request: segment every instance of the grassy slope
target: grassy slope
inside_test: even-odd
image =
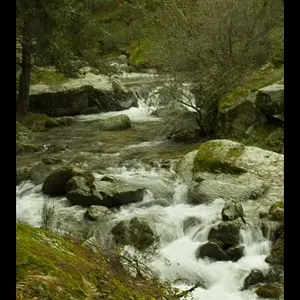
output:
[[[55,300],[78,299],[103,299],[120,300],[129,299],[142,300],[167,299],[176,299],[171,296],[166,294],[166,288],[162,287],[158,283],[154,284],[144,280],[131,277],[125,273],[120,264],[111,260],[99,253],[94,252],[83,246],[70,240],[55,235],[41,229],[35,228],[25,224],[17,223],[17,251],[16,255],[17,285],[17,300],[34,299],[50,299]]]

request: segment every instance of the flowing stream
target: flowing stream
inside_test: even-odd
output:
[[[227,261],[223,262],[206,259],[196,259],[195,252],[198,247],[206,242],[210,228],[221,221],[221,211],[225,201],[217,198],[213,203],[194,206],[186,205],[187,191],[187,185],[179,179],[173,169],[172,160],[169,169],[160,165],[160,157],[177,158],[192,150],[185,146],[179,146],[157,137],[157,130],[161,125],[162,120],[149,114],[152,110],[148,103],[141,98],[139,102],[139,107],[119,112],[102,113],[97,115],[77,116],[77,123],[66,129],[52,129],[47,133],[41,133],[39,137],[42,142],[51,142],[68,141],[73,142],[71,150],[65,151],[59,154],[67,163],[73,160],[75,155],[83,154],[77,161],[81,165],[90,166],[97,176],[112,175],[129,183],[147,188],[147,192],[142,202],[128,205],[123,207],[116,212],[116,217],[104,224],[96,223],[90,225],[106,234],[118,221],[129,219],[136,216],[146,221],[160,238],[157,254],[147,259],[148,266],[163,280],[171,280],[179,288],[183,290],[190,288],[200,280],[204,282],[207,289],[198,287],[190,295],[191,299],[220,300],[231,300],[258,299],[256,295],[252,290],[241,291],[244,280],[252,269],[268,270],[269,266],[264,260],[270,249],[270,241],[264,238],[259,228],[249,225],[247,229],[241,230],[241,243],[245,248],[243,257],[236,262]],[[44,197],[41,191],[41,183],[37,184],[27,181],[17,186],[17,220],[25,222],[40,227]],[[117,132],[112,136],[101,136],[98,142],[108,145],[102,152],[91,151],[91,141],[97,142],[97,138],[89,121],[105,118],[123,113],[127,114],[135,125],[135,130],[128,138]],[[65,197],[50,199],[55,207],[55,216],[61,230],[71,230],[75,228],[80,228],[85,221],[83,217],[86,210],[79,206],[70,206]],[[197,217],[201,223],[184,232],[183,223],[187,217]],[[28,164],[35,164],[40,161],[42,156],[36,155],[28,155],[20,158],[19,163]],[[244,211],[252,203],[244,203]],[[193,149],[198,148],[196,143]],[[124,138],[122,142],[117,140]]]

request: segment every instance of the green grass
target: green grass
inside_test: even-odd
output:
[[[165,286],[155,283],[132,277],[126,274],[119,262],[111,258],[110,259],[102,255],[101,251],[95,252],[77,242],[53,234],[42,229],[35,228],[21,223],[17,223],[16,256],[16,266],[17,300],[36,299],[67,300],[75,299],[79,300],[94,299],[108,299],[115,300],[132,299],[139,300],[170,299],[175,299],[174,296],[168,294],[169,289]]]
[[[250,92],[254,92],[263,87],[270,85],[279,81],[283,79],[284,73],[284,69],[283,65],[278,68],[274,68],[271,66],[266,66],[265,69],[252,72],[247,75],[242,86],[238,87],[228,94],[225,98],[220,101],[219,105],[219,109],[224,109],[229,107],[237,101],[243,97],[247,96]]]

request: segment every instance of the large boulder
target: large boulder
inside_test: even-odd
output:
[[[134,187],[120,181],[112,182],[100,180],[96,180],[92,182],[88,183],[84,177],[75,176],[68,181],[63,188],[67,191],[66,198],[74,205],[80,205],[84,206],[97,205],[104,206],[108,208],[117,207],[119,206],[142,201],[144,194],[144,188],[138,187]]]
[[[199,247],[197,251],[196,252],[196,258],[202,258],[207,257],[212,258],[218,261],[226,261],[230,260],[226,253],[222,249],[221,244],[216,241],[210,241],[205,244]]]
[[[109,119],[101,120],[99,123],[99,129],[105,131],[114,131],[123,130],[131,128],[131,124],[130,120],[128,116],[124,114],[122,114],[117,116],[116,116],[108,118]]]
[[[245,278],[244,283],[244,289],[247,289],[252,286],[256,285],[260,283],[264,283],[265,282],[265,278],[263,272],[260,270],[258,270],[254,269],[256,270],[251,270],[251,271],[247,277]]]
[[[238,163],[245,150],[245,146],[239,143],[234,142],[229,140],[213,140],[202,143],[199,147],[197,154],[194,161],[194,173],[196,172],[205,171],[214,173],[218,173],[241,174],[247,172],[247,169],[242,165]]]
[[[241,222],[237,220],[233,221],[221,222],[217,225],[211,228],[211,229],[208,235],[208,240],[216,240],[221,242],[225,245],[224,246],[228,248],[232,246],[236,246],[240,241],[240,230],[242,226]]]
[[[132,106],[137,106],[136,100],[133,94],[121,86],[117,89],[113,88],[112,84],[106,76],[88,73],[85,78],[75,79],[59,85],[51,86],[39,84],[37,85],[32,85],[30,91],[30,102],[29,109],[31,112],[44,113],[50,116],[57,117],[78,115],[84,110],[90,107],[97,106],[101,112],[112,111],[118,111],[126,109]]]
[[[255,102],[256,107],[260,109],[265,116],[271,117],[275,115],[282,114],[284,113],[284,84],[274,84],[263,88],[259,90],[258,91]]]
[[[189,189],[188,196],[188,203],[196,205],[204,203],[213,201],[216,199],[221,198],[225,200],[245,201],[251,199],[257,199],[264,191],[263,186],[254,185],[254,184],[243,185],[239,184],[235,184],[214,180],[204,180],[199,183],[194,185]]]
[[[225,198],[225,200],[231,200],[237,201],[249,199],[253,200],[251,208],[252,212],[268,209],[271,204],[282,200],[284,196],[284,171],[284,155],[256,147],[246,146],[236,142],[228,140],[212,140],[200,144],[198,151],[194,159],[194,163],[192,171],[192,179],[201,184],[197,187],[210,186],[206,194],[210,194],[214,197]],[[190,168],[186,163],[185,178],[190,178],[191,174]],[[237,193],[240,197],[236,197],[233,192],[235,184]],[[182,168],[178,168],[181,175]],[[195,152],[191,152],[191,158]],[[221,182],[219,185],[216,181]],[[228,199],[226,199],[226,192]]]
[[[198,152],[199,151],[195,150],[194,151],[187,153],[178,163],[176,169],[180,178],[187,182],[191,182],[193,178],[193,174],[194,162],[196,156]]]
[[[224,221],[233,221],[239,218],[240,218],[244,217],[244,213],[243,208],[241,204],[231,200],[230,201],[226,201],[221,213],[223,222]]]
[[[244,138],[246,133],[254,126],[262,123],[266,120],[264,116],[255,106],[255,95],[242,99],[227,107],[220,107],[218,113],[217,121],[215,123],[214,130],[216,134],[219,138],[230,138],[232,137],[240,139]]]
[[[270,209],[269,210],[269,216],[270,220],[275,221],[283,222],[284,220],[284,205],[282,200],[271,205]]]
[[[228,261],[230,260],[235,262],[239,260],[243,255],[244,250],[244,246],[233,246],[226,249],[226,246],[220,241],[216,240],[212,240],[210,241],[209,241],[205,244],[199,247],[196,252],[196,258],[201,258],[208,257],[218,261]]]
[[[136,217],[130,220],[124,220],[115,225],[112,229],[111,232],[114,237],[116,242],[119,244],[128,245],[133,245],[136,249],[140,250],[144,250],[150,246],[155,242],[155,237],[153,232],[149,225],[145,222]]]
[[[65,195],[66,191],[65,188],[65,184],[74,176],[81,173],[81,171],[71,166],[66,166],[57,169],[52,172],[48,176],[45,180],[42,189],[43,193],[48,195],[51,196],[58,196]]]

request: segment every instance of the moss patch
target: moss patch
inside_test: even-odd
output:
[[[247,137],[242,140],[242,142],[246,145],[259,147],[263,149],[273,151],[279,153],[283,153],[284,145],[284,129],[283,127],[279,127],[275,125],[269,124],[262,124],[254,127]]]
[[[54,121],[54,119],[50,117],[45,114],[31,113],[31,111],[28,115],[23,118],[22,122],[25,126],[29,128],[33,131],[44,131],[47,126],[46,124],[55,122]]]
[[[232,91],[223,99],[219,103],[219,110],[224,109],[229,107],[233,104],[238,100],[246,96],[251,92],[254,92],[261,88],[275,83],[279,81],[283,78],[284,74],[284,70],[283,65],[275,69],[271,64],[265,66],[265,68],[251,72],[245,77],[244,81],[241,86],[237,88]]]
[[[16,279],[17,283],[17,299],[50,299],[54,300],[89,299],[109,299],[115,300],[132,299],[141,300],[164,299],[176,299],[168,291],[166,287],[136,278],[132,278],[126,274],[121,265],[112,260],[102,255],[101,251],[96,253],[81,245],[75,242],[55,235],[41,229],[34,228],[28,225],[17,223],[17,248],[16,265],[17,275]]]
[[[210,141],[200,145],[198,152],[195,158],[193,171],[196,172],[203,171],[207,171],[215,173],[221,173],[240,174],[245,172],[245,170],[235,165],[235,161],[243,154],[244,147],[242,144],[238,144],[231,146],[228,148],[223,145],[221,141]]]
[[[60,84],[64,83],[68,81],[68,78],[67,78],[62,74],[61,73],[50,70],[43,70],[35,68],[33,68],[31,74],[31,84],[42,84],[53,85]]]
[[[283,287],[281,284],[275,283],[270,283],[262,286],[257,289],[256,292],[257,295],[263,298],[267,298],[276,299],[281,297],[282,295],[283,297]]]

